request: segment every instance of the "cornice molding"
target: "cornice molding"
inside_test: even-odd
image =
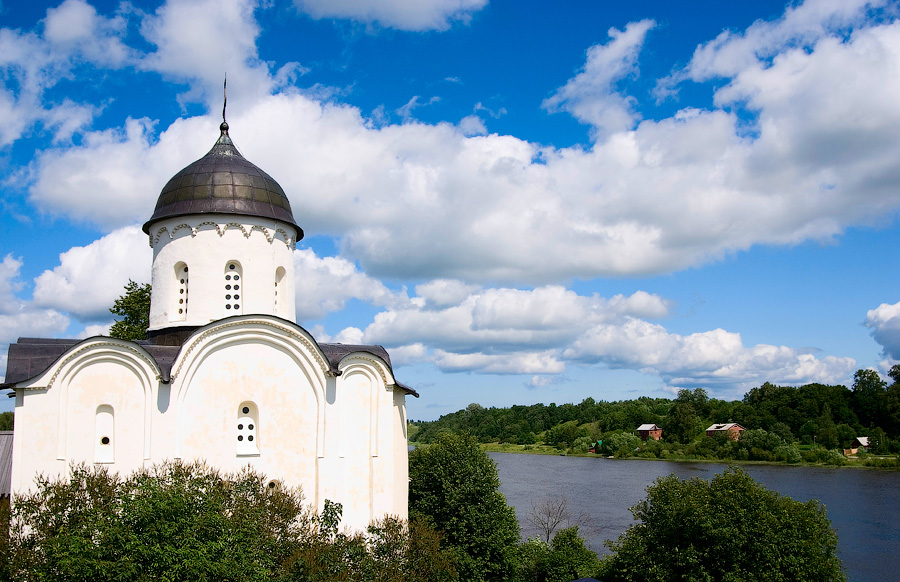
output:
[[[161,240],[164,234],[168,235],[169,240],[174,240],[177,231],[185,228],[190,229],[192,237],[196,237],[203,226],[211,226],[221,238],[229,228],[239,230],[245,238],[249,238],[253,231],[260,231],[270,244],[280,238],[288,248],[292,250],[296,249],[296,239],[288,235],[287,231],[281,227],[271,228],[259,223],[249,221],[245,222],[199,220],[194,224],[189,219],[170,227],[160,226],[156,231],[149,234],[149,243],[152,248]]]

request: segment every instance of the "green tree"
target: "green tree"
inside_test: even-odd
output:
[[[288,573],[281,579],[286,582],[458,582],[452,554],[448,551],[440,549],[441,536],[419,519],[406,523],[390,516],[377,521],[367,527],[367,534],[338,532],[341,506],[326,500],[323,512],[314,520],[318,529],[317,534],[301,538],[298,550],[288,562]]]
[[[114,306],[109,310],[113,315],[121,316],[122,320],[116,320],[110,330],[110,337],[129,340],[141,340],[146,339],[146,332],[149,327],[149,320],[151,289],[150,283],[141,285],[130,280],[125,286],[125,293],[114,301]]]
[[[839,438],[836,425],[833,420],[830,408],[826,403],[823,408],[822,414],[817,421],[817,431],[815,437],[815,443],[827,449],[836,449],[839,445]]]
[[[18,497],[10,515],[7,507],[0,507],[0,520],[9,523],[9,536],[0,536],[0,579],[26,582],[154,580],[305,582],[458,582],[452,553],[440,548],[440,535],[423,522],[386,518],[372,524],[365,534],[338,532],[342,506],[327,500],[321,514],[304,505],[300,489],[273,487],[263,476],[249,469],[224,475],[201,464],[167,463],[123,478],[100,467],[73,466],[67,479],[38,478],[35,492]]]
[[[262,476],[248,469],[226,477],[201,464],[168,463],[136,472],[126,479],[102,469],[73,466],[68,479],[38,478],[36,492],[16,497],[10,525],[9,578],[16,580],[271,580],[293,551],[293,541],[301,535],[306,514],[299,490],[268,488]]]
[[[599,563],[596,554],[584,545],[584,541],[578,534],[578,526],[573,526],[556,532],[550,544],[538,539],[532,538],[521,544],[519,548],[519,567],[516,579],[520,582],[567,582],[589,576],[595,572]]]
[[[860,369],[854,375],[852,401],[860,422],[867,427],[879,426],[883,418],[883,412],[886,406],[887,384],[874,369]]]
[[[620,458],[630,456],[641,446],[641,438],[630,433],[619,432],[605,435],[603,442],[603,448],[607,454]]]
[[[824,507],[814,500],[802,503],[768,490],[740,469],[731,468],[709,481],[696,478],[682,480],[673,475],[659,479],[648,490],[647,498],[631,509],[638,524],[631,527],[615,542],[607,542],[613,553],[603,561],[598,577],[607,582],[636,581],[704,580],[743,581],[846,581],[837,552],[837,536],[828,519]]]
[[[10,411],[0,413],[0,430],[5,431],[10,431],[14,429],[14,413]]]
[[[700,434],[700,420],[693,405],[684,401],[677,401],[672,407],[667,417],[663,426],[663,438],[669,442],[682,443],[689,443]]]
[[[500,483],[495,464],[479,446],[476,438],[465,434],[442,433],[431,446],[413,451],[409,459],[410,478],[409,505],[411,518],[421,518],[444,536],[442,547],[451,549],[456,557],[460,579],[469,582],[491,581],[504,582],[513,576],[515,561],[515,551],[519,538],[519,529],[514,511],[507,503],[499,488]]]
[[[879,427],[877,427],[869,433],[869,451],[874,454],[883,455],[889,453],[889,442],[884,431]]]

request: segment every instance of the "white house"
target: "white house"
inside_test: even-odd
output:
[[[15,419],[11,479],[12,492],[29,489],[36,474],[64,474],[72,463],[102,464],[123,473],[171,459],[203,460],[227,472],[249,465],[285,485],[301,485],[307,501],[321,508],[326,498],[343,504],[343,525],[359,530],[384,514],[407,516],[408,475],[405,397],[416,392],[395,380],[387,352],[380,347],[320,343],[295,322],[293,249],[304,234],[294,219],[287,196],[271,177],[241,156],[228,135],[228,124],[223,122],[219,139],[207,155],[177,173],[163,188],[154,213],[143,227],[153,251],[150,321],[147,340],[134,342],[105,337],[71,340],[22,338],[10,346],[6,382],[0,386],[15,391]]]

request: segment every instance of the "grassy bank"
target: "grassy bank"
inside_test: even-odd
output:
[[[628,456],[616,457],[621,460],[633,459],[638,460],[713,463],[749,465],[782,465],[814,467],[874,468],[879,469],[900,470],[900,463],[896,456],[879,456],[869,455],[864,458],[852,457],[847,457],[843,464],[810,463],[803,461],[796,463],[789,463],[781,461],[767,461],[727,459],[672,455],[664,458],[659,458],[655,456]],[[506,443],[482,443],[480,447],[487,452],[496,452],[518,454],[556,455],[595,458],[599,459],[614,458],[587,452],[565,452],[555,447],[543,444],[521,445]]]

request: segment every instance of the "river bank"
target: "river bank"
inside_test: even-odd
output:
[[[851,457],[845,457],[844,464],[811,463],[804,461],[789,463],[781,461],[766,461],[708,458],[689,456],[672,456],[662,459],[654,457],[626,456],[617,458],[621,460],[641,460],[645,461],[732,464],[744,466],[752,466],[756,465],[769,466],[816,467],[870,469],[900,471],[900,464],[895,456],[878,456],[870,455],[865,458]],[[563,456],[599,459],[613,458],[591,453],[573,453],[561,452],[558,448],[546,445],[519,445],[507,443],[482,443],[480,447],[487,452],[536,455]],[[878,466],[866,463],[880,458],[885,466]]]
[[[589,514],[590,523],[579,530],[592,549],[602,555],[609,552],[602,542],[616,539],[634,522],[629,509],[645,497],[647,487],[663,476],[673,474],[683,479],[694,477],[709,479],[728,468],[728,462],[668,461],[649,462],[645,459],[603,459],[603,463],[589,457],[540,454],[507,454],[492,452],[488,454],[497,464],[502,491],[515,510],[524,538],[539,534],[526,520],[533,504],[548,498],[566,497],[576,512]],[[891,579],[900,569],[900,522],[896,508],[900,506],[900,473],[893,471],[842,471],[837,467],[789,466],[785,464],[755,464],[741,464],[753,478],[768,488],[799,501],[817,500],[824,505],[839,539],[839,554],[847,571],[850,582],[873,582]]]

